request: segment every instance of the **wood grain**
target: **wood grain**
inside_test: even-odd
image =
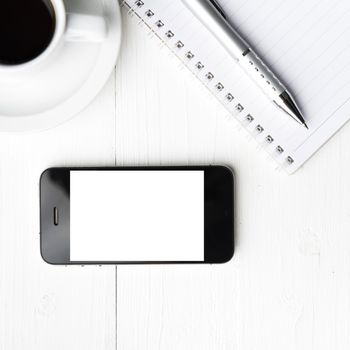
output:
[[[115,349],[115,271],[113,267],[69,267],[48,265],[41,259],[39,247],[39,176],[44,169],[52,166],[113,165],[115,156],[115,99],[114,78],[113,76],[98,98],[84,111],[74,119],[57,128],[40,133],[0,134],[0,350],[11,350],[35,349],[39,350],[104,349]]]
[[[350,321],[350,207],[349,125],[345,127],[293,176],[275,170],[274,166],[258,148],[230,119],[222,108],[178,63],[142,26],[136,24],[136,18],[126,17],[122,55],[117,72],[117,140],[116,157],[118,164],[175,164],[222,163],[230,165],[236,172],[236,251],[233,260],[226,265],[212,266],[144,266],[118,267],[118,349],[128,350],[145,349],[211,349],[346,349],[350,347],[349,329]]]

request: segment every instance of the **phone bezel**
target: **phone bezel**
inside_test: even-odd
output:
[[[58,265],[105,265],[128,264],[200,264],[225,263],[232,258],[234,251],[234,178],[232,170],[226,166],[217,165],[213,166],[167,166],[161,167],[157,166],[149,167],[89,167],[49,168],[42,173],[40,179],[40,250],[42,258],[49,264]],[[192,170],[204,171],[204,251],[205,261],[74,261],[70,261],[69,257],[70,251],[70,201],[69,197],[70,191],[70,171],[91,171],[109,171],[187,171]],[[59,225],[55,225],[53,219],[53,211],[57,206],[59,215]]]

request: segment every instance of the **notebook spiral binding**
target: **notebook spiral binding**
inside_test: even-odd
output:
[[[188,65],[193,62],[195,55],[191,50],[186,50],[185,43],[178,39],[177,38],[173,48],[169,47],[165,41],[165,40],[174,38],[175,34],[172,30],[167,28],[163,37],[157,33],[157,30],[164,27],[165,25],[162,20],[157,19],[153,22],[153,26],[146,22],[136,11],[139,10],[144,10],[144,14],[148,20],[154,19],[156,14],[150,9],[145,7],[145,2],[141,0],[132,0],[128,2],[133,2],[133,5],[128,4],[127,0],[121,0],[119,5],[128,7],[128,15],[135,15],[139,18],[140,22],[145,24],[164,44],[168,46],[171,51],[177,56],[179,56],[175,50],[184,50],[182,63],[188,68]],[[228,104],[230,104],[236,99],[231,92],[227,92],[222,100],[217,96],[216,96],[221,104],[229,111],[230,115],[240,115],[245,109],[243,105],[238,102],[236,102],[232,110],[228,108]],[[251,124],[255,122],[255,118],[247,112],[242,119],[235,118],[242,124]],[[200,79],[205,86],[214,80],[215,76],[210,70],[204,73],[204,80]],[[205,70],[205,64],[200,61],[195,60],[194,67],[198,74],[204,70]],[[209,90],[213,93],[215,92],[220,93],[225,90],[225,86],[219,81],[214,86],[215,91]],[[265,145],[270,146],[276,144],[276,143],[272,135],[267,135],[264,139]],[[282,156],[285,152],[284,148],[277,144],[274,149],[276,156]],[[256,124],[253,129],[256,134],[261,134],[264,132],[264,128],[261,124]],[[282,167],[286,165],[290,165],[294,163],[294,159],[290,156],[287,156],[282,163]]]

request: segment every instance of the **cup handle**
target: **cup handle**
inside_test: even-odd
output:
[[[67,13],[67,27],[65,35],[65,40],[73,42],[101,42],[105,40],[107,33],[107,24],[105,19],[101,16],[89,15],[83,14]]]

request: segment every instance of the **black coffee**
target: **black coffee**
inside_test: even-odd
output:
[[[55,14],[50,0],[0,0],[0,64],[7,65],[15,65],[27,62],[39,56],[49,45],[53,37],[55,29]]]

